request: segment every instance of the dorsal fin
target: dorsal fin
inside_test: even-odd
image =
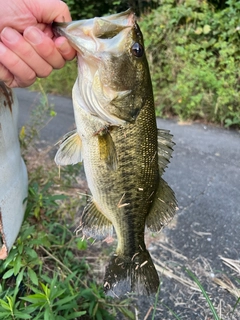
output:
[[[169,132],[168,130],[160,129],[158,129],[158,156],[159,172],[160,176],[162,175],[170,160],[173,149],[172,149],[175,144],[172,140],[172,136],[173,137]]]

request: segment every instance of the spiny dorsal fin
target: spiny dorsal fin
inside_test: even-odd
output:
[[[168,130],[158,129],[158,156],[159,172],[160,176],[163,174],[164,170],[168,164],[171,157],[171,155],[173,151],[173,149],[172,149],[175,144],[172,140],[172,136],[173,137],[169,132]]]
[[[82,162],[82,143],[81,139],[76,131],[77,130],[75,130],[68,133],[64,136],[59,149],[56,154],[55,159],[56,164],[59,165],[65,165],[76,164],[80,162]]]
[[[174,192],[172,190],[165,181],[161,178],[160,177],[159,185],[152,204],[152,206],[148,216],[147,215],[146,224],[150,231],[154,232],[158,232],[159,231],[168,224],[173,217],[177,208],[177,202],[175,198]]]
[[[106,130],[109,130],[107,129],[100,134],[98,134],[98,139],[100,154],[100,159],[104,161],[109,169],[114,170],[118,169],[117,168],[117,156],[115,146],[110,133]]]
[[[80,227],[85,235],[90,236],[94,238],[103,238],[109,236],[111,236],[113,232],[113,226],[111,222],[107,219],[97,207],[93,200],[91,200],[84,209],[81,219]]]

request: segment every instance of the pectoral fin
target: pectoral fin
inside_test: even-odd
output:
[[[100,152],[100,159],[104,161],[109,169],[114,170],[118,169],[117,168],[117,156],[115,146],[110,133],[106,129],[105,131],[98,135],[99,148]]]
[[[148,215],[146,220],[146,224],[149,229],[153,232],[157,232],[159,231],[170,222],[174,215],[177,207],[177,204],[174,193],[172,190],[165,181],[161,178],[160,179],[159,186],[152,204],[151,210]]]
[[[76,130],[73,131],[68,133],[64,136],[59,149],[56,154],[55,159],[56,164],[59,165],[64,165],[75,164],[81,162],[82,162],[82,143],[81,139],[76,131]]]
[[[175,144],[172,140],[172,136],[173,137],[169,132],[168,130],[158,129],[158,157],[159,171],[160,175],[162,175],[170,160],[173,149],[172,149]]]
[[[80,227],[85,235],[90,236],[94,238],[102,238],[106,237],[110,235],[111,236],[113,232],[113,226],[111,222],[107,219],[97,207],[93,200],[91,200],[84,209],[84,211],[81,217],[81,220]]]

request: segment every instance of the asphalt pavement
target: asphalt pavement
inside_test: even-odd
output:
[[[175,192],[178,203],[179,209],[173,221],[154,242],[149,248],[155,259],[155,263],[159,265],[159,269],[162,279],[162,287],[159,298],[160,303],[156,319],[167,320],[175,319],[169,308],[179,315],[182,319],[214,319],[201,293],[187,285],[181,283],[181,279],[190,280],[181,267],[190,268],[201,280],[217,308],[221,305],[221,313],[222,319],[230,319],[229,313],[236,299],[212,281],[217,274],[237,275],[224,265],[221,257],[232,259],[239,262],[240,258],[240,132],[198,123],[180,123],[171,120],[157,119],[158,127],[169,130],[174,136],[175,145],[172,159],[163,177]],[[50,102],[54,104],[57,115],[41,132],[40,137],[43,146],[55,144],[64,134],[73,129],[74,122],[71,98],[67,98],[49,95]],[[29,122],[29,114],[33,106],[39,103],[39,94],[23,89],[16,89],[20,105],[19,128]],[[160,269],[162,264],[163,269],[176,274],[180,279],[175,279],[168,276]],[[240,310],[236,310],[231,319],[240,319]]]

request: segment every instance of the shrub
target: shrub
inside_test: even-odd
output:
[[[213,122],[219,122],[227,126],[240,124],[240,79],[239,68],[240,62],[239,35],[240,27],[239,23],[240,3],[236,0],[227,1],[228,6],[224,10],[216,11],[212,5],[205,1],[197,0],[176,1],[172,0],[162,0],[160,7],[141,19],[140,25],[145,38],[145,43],[150,64],[156,106],[158,115],[163,116],[174,114],[183,119],[201,119]]]

